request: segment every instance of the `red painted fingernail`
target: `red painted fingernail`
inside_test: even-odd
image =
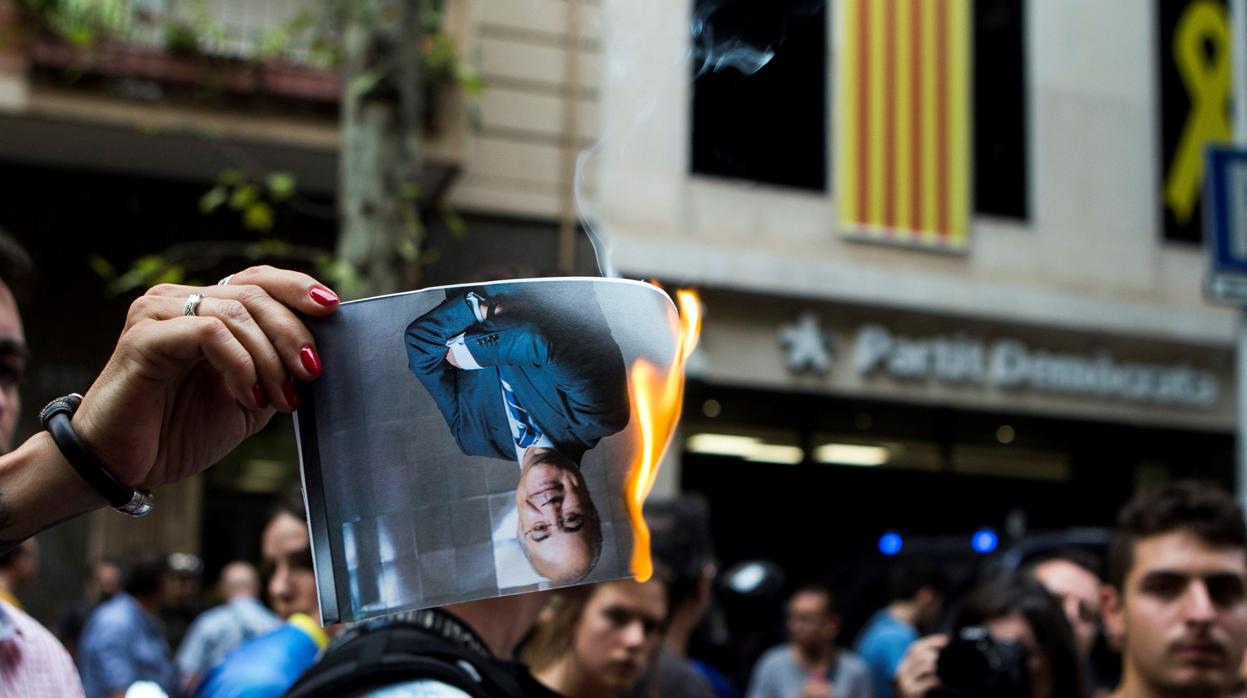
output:
[[[253,387],[253,396],[258,407],[262,409],[269,406],[269,402],[260,384],[256,383]]]
[[[300,401],[294,386],[291,382],[287,381],[282,384],[283,394],[288,404],[294,409],[299,409]]]
[[[315,350],[311,345],[303,346],[300,350],[300,359],[303,366],[307,371],[315,375],[319,375],[323,369],[322,364]]]
[[[323,287],[316,286],[309,289],[309,294],[316,303],[326,306],[331,306],[340,302],[338,296],[331,291]]]

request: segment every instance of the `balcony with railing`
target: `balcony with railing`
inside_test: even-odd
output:
[[[330,104],[338,100],[341,88],[337,62],[337,41],[324,16],[327,4],[318,0],[63,0],[38,2],[17,0],[25,27],[27,51],[32,71],[47,78],[147,81],[151,87],[208,89],[227,94],[255,95]]]

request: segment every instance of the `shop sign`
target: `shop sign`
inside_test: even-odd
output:
[[[1107,351],[1081,352],[1059,352],[1031,346],[1017,339],[1002,338],[989,342],[960,333],[914,338],[896,335],[884,326],[872,323],[861,326],[857,332],[852,353],[854,370],[860,376],[883,374],[902,380],[932,380],[953,384],[963,384],[1124,400],[1131,402],[1181,406],[1209,409],[1215,406],[1220,390],[1216,377],[1211,373],[1182,364],[1163,364],[1120,360]]]

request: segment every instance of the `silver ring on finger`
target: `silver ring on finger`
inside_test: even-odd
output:
[[[216,285],[220,286],[224,286],[228,285],[230,281],[235,274],[229,274],[218,281]]]
[[[183,316],[196,316],[198,307],[202,299],[202,295],[197,293],[191,293],[187,299],[183,307]]]

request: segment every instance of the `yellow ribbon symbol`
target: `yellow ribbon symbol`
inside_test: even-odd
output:
[[[1191,3],[1180,19],[1175,31],[1173,49],[1175,61],[1190,97],[1190,109],[1165,186],[1165,201],[1181,225],[1189,222],[1199,197],[1202,180],[1203,157],[1202,148],[1207,142],[1228,141],[1232,135],[1227,106],[1231,93],[1231,65],[1227,18],[1223,7],[1210,0],[1199,0]],[[1205,53],[1205,41],[1211,46],[1211,57]]]

